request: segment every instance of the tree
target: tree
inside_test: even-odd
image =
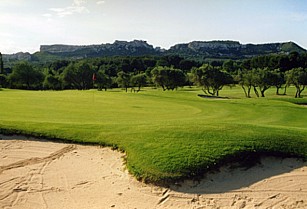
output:
[[[62,73],[64,71],[65,67],[67,67],[70,63],[69,61],[65,60],[59,60],[57,61],[56,61],[50,64],[48,68],[50,73],[54,74],[58,74],[58,75]]]
[[[261,94],[261,97],[265,97],[265,91],[269,89],[273,84],[273,73],[267,68],[261,69],[263,68],[253,69],[254,76],[255,86],[258,86],[259,89]]]
[[[167,59],[165,58],[167,57],[163,57],[159,59],[156,64],[158,66],[167,67],[165,66],[170,66],[170,64],[169,64]]]
[[[169,81],[166,86],[168,90],[173,90],[178,88],[179,87],[183,87],[185,84],[187,80],[187,78],[183,71],[179,69],[170,68],[170,70],[168,72],[168,81]]]
[[[133,87],[137,87],[138,88],[136,92],[139,92],[141,88],[142,87],[146,85],[147,81],[147,77],[145,73],[141,73],[136,75],[135,75],[131,77],[131,84]]]
[[[0,74],[0,89],[2,87],[6,87],[7,83],[7,76],[3,74]]]
[[[234,73],[238,68],[237,63],[232,60],[228,60],[224,62],[223,65],[223,69],[224,69],[229,73]]]
[[[43,84],[44,89],[60,90],[63,89],[63,83],[61,78],[57,75],[47,74],[45,77]]]
[[[240,70],[235,78],[235,79],[242,88],[244,92],[246,97],[248,98],[252,97],[250,95],[250,93],[253,86],[254,89],[255,94],[259,97],[259,96],[258,92],[256,88],[257,78],[254,73],[253,70]]]
[[[197,67],[193,67],[191,70],[191,72],[187,73],[187,83],[190,88],[193,86],[194,76],[192,72],[193,72],[194,68],[195,68]]]
[[[116,81],[119,86],[120,87],[124,88],[127,93],[127,91],[130,85],[131,74],[126,72],[121,71],[117,74],[117,77]]]
[[[240,66],[242,66],[240,67],[246,70],[251,68],[251,59],[246,59],[244,60],[243,60]]]
[[[81,62],[77,63],[72,63],[68,65],[65,69],[63,73],[63,79],[65,82],[67,86],[81,90],[90,89],[92,86],[92,76],[94,72],[94,71],[88,63],[84,62]]]
[[[151,71],[152,82],[157,85],[162,87],[163,91],[167,90],[166,89],[165,84],[166,86],[168,77],[166,72],[167,68],[166,66],[158,66],[154,68]]]
[[[171,67],[163,66],[165,67],[160,66],[156,66],[151,72],[152,78],[153,83],[162,87],[163,91],[168,90],[173,90],[183,86],[186,82],[187,79],[185,74],[184,74],[182,70],[178,69],[175,69]]]
[[[64,88],[64,78],[63,80],[64,75],[63,73],[65,69],[69,64],[71,62],[64,60],[59,60],[50,64],[45,70],[45,78],[43,84],[44,89],[60,90]]]
[[[198,67],[201,65],[195,61],[183,59],[183,60],[180,61],[179,65],[179,69],[180,69],[184,72],[186,72],[184,73],[190,72],[193,67]]]
[[[127,57],[125,58],[123,58],[118,66],[119,69],[122,69],[120,70],[126,73],[130,73],[133,72],[134,69],[132,65],[131,66],[131,62],[130,59],[132,58]]]
[[[157,62],[157,66],[161,66],[166,67],[164,66],[170,67],[174,67],[172,68],[179,69],[180,67],[180,63],[183,59],[183,58],[177,55],[166,55],[168,56],[164,56],[160,58]]]
[[[132,59],[130,64],[134,72],[134,73],[138,73],[142,72],[146,70],[146,68],[144,64],[142,59],[138,57],[139,58],[134,58]]]
[[[1,52],[0,54],[0,74],[4,74],[4,66]]]
[[[304,69],[300,67],[298,68],[294,68],[291,70],[286,72],[285,76],[286,78],[286,82],[287,86],[294,85],[296,89],[295,99],[296,98],[300,98],[301,96],[301,94],[307,85],[307,69]]]
[[[271,77],[272,75],[272,86],[275,86],[276,88],[276,95],[280,95],[279,91],[285,83],[284,73],[281,72],[280,69],[276,69],[270,72],[272,73]],[[286,93],[286,85],[285,87],[284,96]]]
[[[98,90],[100,90],[104,89],[106,92],[108,87],[109,89],[112,85],[112,78],[106,74],[105,70],[101,69],[100,69],[96,75],[96,79],[95,83],[97,84],[98,88]]]
[[[228,73],[223,71],[216,67],[212,67],[211,65],[206,64],[198,68],[194,68],[192,72],[194,83],[199,86],[201,86],[204,93],[209,94],[215,96],[219,96],[219,92],[225,85],[229,85],[233,83],[233,79],[231,75]]]
[[[176,69],[177,69],[181,66],[179,66],[181,61],[185,59],[184,58],[177,55],[170,55],[165,57],[167,58],[167,59],[170,66],[172,66]]]
[[[13,70],[9,77],[9,81],[10,81],[12,87],[19,88],[33,89],[37,89],[41,87],[42,85],[43,77],[44,79],[43,73],[33,68],[34,67],[27,62],[18,62],[13,68]]]

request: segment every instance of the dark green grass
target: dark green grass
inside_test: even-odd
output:
[[[258,98],[244,99],[242,90],[238,88],[222,90],[221,95],[231,98],[222,100],[201,98],[196,95],[203,93],[195,88],[170,92],[163,92],[159,90],[146,89],[138,93],[127,93],[115,90],[107,92],[89,91],[36,91],[4,90],[0,92],[0,129],[6,133],[19,133],[84,143],[95,143],[115,147],[127,152],[127,166],[130,172],[140,179],[158,182],[197,176],[233,158],[239,158],[254,153],[279,154],[307,158],[307,108],[294,104],[295,103],[307,103],[306,99],[294,100],[288,96],[274,96],[274,90],[266,92],[269,98]]]

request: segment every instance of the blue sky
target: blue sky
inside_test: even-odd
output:
[[[168,49],[171,45],[198,40],[206,41],[213,40],[235,40],[244,43],[261,43],[293,41],[307,49],[307,1],[301,0],[171,0],[61,0],[1,0],[0,11],[0,53],[31,52],[39,51],[39,46],[45,44],[73,44],[78,45],[112,43],[116,40],[123,40],[130,41],[135,39],[145,40],[150,44]]]

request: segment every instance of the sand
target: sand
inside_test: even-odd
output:
[[[80,209],[93,209],[116,208],[128,209],[163,208],[307,208],[307,163],[293,158],[262,157],[260,164],[248,169],[231,165],[225,166],[218,171],[208,174],[201,180],[197,182],[190,180],[178,183],[166,188],[146,184],[136,181],[125,169],[123,162],[124,154],[110,149],[97,146],[86,146],[52,142],[45,140],[30,139],[15,136],[9,137],[0,135],[0,193],[0,208],[7,209],[65,209],[69,208]]]

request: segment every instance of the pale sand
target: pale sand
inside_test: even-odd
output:
[[[307,208],[307,163],[296,159],[268,157],[262,158],[261,164],[249,169],[224,167],[218,172],[208,174],[199,182],[188,181],[165,188],[145,184],[137,181],[124,170],[123,160],[124,154],[109,149],[96,146],[85,146],[51,142],[42,140],[24,140],[26,137],[5,137],[0,135],[0,188],[0,208],[7,209],[11,208],[18,209],[93,209],[115,208],[130,209],[136,208],[141,209],[150,208]]]

